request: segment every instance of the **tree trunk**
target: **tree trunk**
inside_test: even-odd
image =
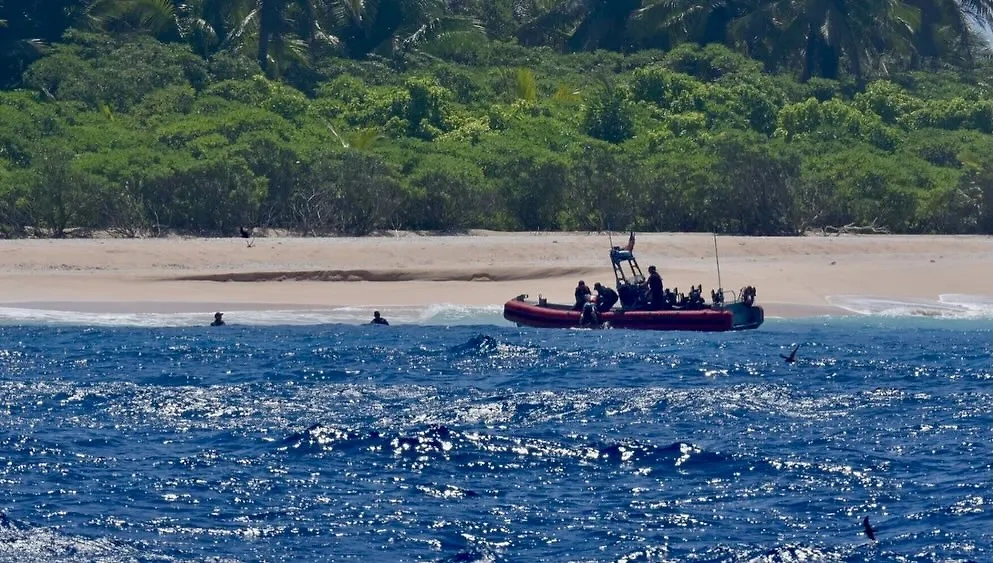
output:
[[[260,4],[259,17],[259,34],[258,57],[259,66],[265,75],[269,76],[269,47],[274,28],[275,21],[278,16],[279,12],[278,0],[259,0]]]
[[[714,8],[707,16],[703,35],[698,42],[702,46],[711,43],[719,43],[730,46],[728,30],[732,20],[731,14],[729,10],[725,5],[721,5]]]
[[[914,34],[915,52],[913,56],[913,65],[920,68],[926,60],[938,58],[939,50],[936,37],[936,27],[941,19],[940,11],[934,2],[927,0],[912,2],[920,11],[921,21]]]
[[[821,76],[828,79],[837,80],[840,74],[840,49],[834,46],[822,41],[822,50],[820,58]],[[860,62],[858,58],[858,51],[853,49],[852,66],[853,73],[859,80],[861,76],[861,69]]]
[[[814,71],[817,42],[817,31],[811,23],[808,27],[804,52],[802,71],[800,80],[804,83],[810,80]]]

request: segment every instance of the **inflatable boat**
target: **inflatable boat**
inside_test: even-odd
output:
[[[598,313],[595,302],[577,305],[548,303],[541,295],[537,300],[530,300],[524,293],[504,303],[503,317],[519,326],[545,328],[607,328],[651,330],[706,331],[712,332],[757,329],[764,321],[764,309],[755,304],[756,290],[751,285],[736,292],[726,292],[721,288],[711,291],[711,302],[707,304],[701,296],[702,288],[694,288],[689,297],[666,289],[664,298],[652,304],[643,273],[633,254],[634,240],[633,232],[626,248],[611,247],[610,258],[613,265],[620,306]]]

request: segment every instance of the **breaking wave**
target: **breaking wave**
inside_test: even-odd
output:
[[[475,325],[494,325],[511,326],[502,316],[502,305],[486,306],[466,306],[450,304],[435,304],[423,307],[404,306],[400,307],[343,307],[320,309],[249,310],[223,309],[227,325],[264,326],[340,324],[363,324],[369,322],[374,310],[380,310],[393,325],[444,326]],[[97,312],[36,308],[0,307],[0,324],[12,325],[29,324],[81,326],[179,327],[202,326],[209,324],[213,316],[213,311],[160,313],[154,312]]]
[[[929,317],[947,319],[974,319],[993,318],[993,296],[983,295],[951,294],[941,294],[937,300],[884,298],[870,296],[848,295],[829,296],[827,300],[835,306],[857,314],[890,317]]]
[[[366,324],[371,318],[374,310],[379,310],[394,325],[437,326],[513,326],[502,317],[503,305],[474,306],[441,303],[424,306],[368,306],[313,308],[292,308],[260,309],[234,303],[222,309],[228,325],[261,326],[343,324]],[[124,327],[187,327],[208,325],[215,310],[206,308],[198,312],[189,312],[190,304],[185,304],[186,311],[155,312],[127,311],[128,303],[98,304],[73,304],[65,303],[0,307],[0,325],[44,325]],[[941,294],[937,300],[884,298],[872,296],[848,295],[828,296],[827,302],[851,314],[866,316],[956,319],[993,319],[993,295]],[[114,311],[93,311],[104,306]],[[172,306],[166,303],[159,306],[166,308]],[[72,310],[78,307],[92,310]]]

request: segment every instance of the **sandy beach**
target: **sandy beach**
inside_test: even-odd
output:
[[[162,238],[144,239],[0,240],[0,306],[99,312],[187,312],[248,309],[417,306],[442,303],[472,306],[497,305],[518,294],[542,295],[555,302],[570,302],[577,281],[613,283],[607,234],[567,233],[483,233],[460,236],[422,236],[411,233],[362,238],[307,238],[257,237],[250,247],[245,239]],[[727,290],[753,284],[768,315],[788,317],[843,313],[836,305],[847,297],[934,301],[944,294],[993,296],[993,237],[965,236],[718,237],[721,282]],[[635,252],[643,269],[657,264],[667,286],[688,290],[690,285],[703,284],[706,295],[718,285],[713,236],[705,234],[638,233]],[[623,246],[627,234],[616,234],[612,243]]]

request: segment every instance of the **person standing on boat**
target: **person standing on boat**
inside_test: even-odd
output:
[[[657,270],[656,266],[652,265],[648,268],[649,274],[647,282],[648,286],[648,300],[651,309],[661,309],[664,303],[663,290],[663,282],[661,277]]]
[[[581,311],[591,295],[591,291],[584,281],[580,279],[575,291],[575,304],[572,310]]]
[[[611,288],[604,286],[597,281],[594,285],[594,289],[597,293],[597,297],[596,302],[598,311],[602,313],[610,310],[618,300],[618,293]]]

